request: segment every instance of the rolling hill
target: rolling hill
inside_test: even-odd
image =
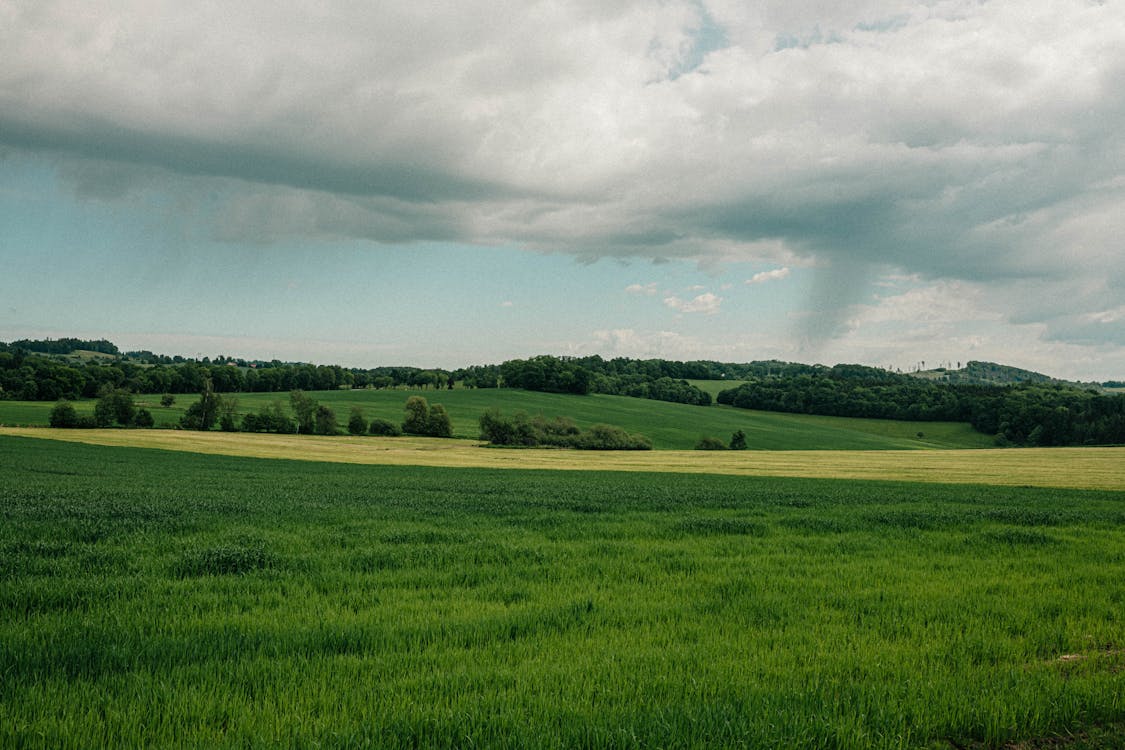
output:
[[[601,421],[649,436],[657,449],[692,449],[704,434],[727,441],[735,430],[744,430],[750,450],[854,450],[979,448],[993,446],[992,438],[973,431],[968,424],[839,418],[752,411],[721,406],[703,407],[608,395],[573,396],[508,389],[392,390],[347,390],[312,392],[314,398],[335,410],[340,425],[345,425],[352,407],[360,408],[368,421],[376,416],[397,423],[402,420],[404,401],[413,394],[444,405],[451,416],[455,437],[477,438],[477,419],[486,409],[497,408],[506,413],[521,410],[533,415],[572,417],[582,428]],[[46,425],[51,403],[9,401],[0,403],[0,424]],[[171,408],[159,407],[159,396],[136,396],[137,403],[151,410],[158,426],[170,427],[198,396],[184,393]],[[256,411],[275,400],[288,407],[288,395],[283,393],[236,394],[239,413]],[[93,413],[93,400],[76,403],[79,413]]]

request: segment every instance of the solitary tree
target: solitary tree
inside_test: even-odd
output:
[[[746,450],[747,448],[746,436],[743,430],[740,429],[733,433],[728,447],[732,450]]]

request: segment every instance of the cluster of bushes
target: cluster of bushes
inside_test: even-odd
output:
[[[652,442],[646,436],[628,433],[620,427],[598,423],[583,431],[570,418],[558,417],[550,421],[541,415],[530,417],[522,411],[506,416],[496,409],[491,409],[480,416],[481,439],[497,446],[542,447],[561,447],[594,450],[652,450]]]
[[[721,439],[708,436],[701,437],[700,441],[695,446],[695,450],[747,450],[746,434],[741,429],[733,433],[729,443],[724,443]]]
[[[49,415],[49,426],[61,428],[102,428],[115,426],[149,428],[154,425],[154,418],[146,408],[137,408],[130,393],[120,389],[104,389],[97,401],[93,415],[79,415],[71,401],[61,400],[55,404]]]

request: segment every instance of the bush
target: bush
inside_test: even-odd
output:
[[[74,428],[78,426],[79,419],[73,404],[68,401],[63,400],[58,402],[52,409],[49,416],[49,426],[57,428]]]
[[[506,417],[497,409],[493,408],[482,414],[478,421],[480,428],[480,439],[487,441],[493,445],[534,447],[540,444],[540,440],[526,414],[519,410],[510,417]]]
[[[350,435],[363,435],[368,431],[368,426],[366,421],[362,414],[362,411],[357,407],[353,407],[348,423],[347,428]]]
[[[378,436],[400,436],[402,433],[400,427],[387,420],[377,418],[373,418],[370,423],[369,428],[370,434]]]
[[[596,424],[575,438],[575,448],[590,450],[652,450],[651,440],[645,436],[637,434],[630,434],[621,428],[616,426],[604,424]]]
[[[418,396],[411,396],[405,404],[405,418],[402,424],[402,432],[407,434],[437,437],[451,437],[453,432],[448,414],[441,404],[429,405],[425,398]]]
[[[163,394],[160,401],[161,406],[166,408],[174,405],[175,401],[175,397],[171,394]]]
[[[337,420],[334,412],[330,407],[321,404],[316,407],[314,419],[314,428],[315,434],[322,435],[333,435],[337,434]]]
[[[155,421],[150,411],[144,407],[137,410],[137,411],[133,419],[133,426],[140,428],[150,428],[154,427]]]
[[[447,412],[441,404],[435,404],[430,409],[428,423],[428,435],[434,437],[441,437],[448,438],[452,437],[452,430],[451,421]]]
[[[102,389],[95,407],[94,418],[98,427],[108,427],[115,423],[122,425],[128,425],[132,424],[136,411],[132,395],[127,389]]]
[[[734,434],[733,432],[729,446],[730,450],[746,450],[747,448],[746,436],[743,430],[739,429]]]
[[[727,450],[727,445],[717,438],[705,436],[699,440],[695,446],[695,450]]]
[[[572,419],[560,416],[550,421],[541,415],[531,419],[522,411],[516,412],[508,418],[496,409],[491,409],[480,416],[481,439],[498,446],[537,447],[542,446],[565,447],[598,450],[651,450],[651,441],[643,435],[633,435],[616,426],[601,424],[594,425],[583,433]]]
[[[262,407],[257,414],[248,413],[242,417],[242,430],[248,432],[273,432],[287,434],[293,434],[296,430],[296,423],[283,412],[281,405],[277,401]]]

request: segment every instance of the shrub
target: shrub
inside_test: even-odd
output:
[[[437,437],[451,437],[453,432],[448,414],[441,404],[429,405],[425,398],[418,396],[411,396],[405,404],[405,418],[402,424],[402,432],[407,434]]]
[[[78,426],[79,419],[73,404],[68,401],[63,400],[58,402],[52,409],[49,416],[49,426],[57,428],[73,428]]]
[[[485,440],[494,445],[517,446],[533,446],[538,445],[539,441],[532,426],[524,412],[517,412],[510,417],[506,417],[497,409],[493,408],[482,414],[479,420],[479,425],[481,430],[480,439]]]
[[[333,435],[337,434],[337,420],[334,412],[330,407],[321,404],[316,406],[314,418],[314,428],[315,434],[322,435]]]
[[[593,425],[588,431],[582,432],[573,420],[567,417],[559,417],[549,420],[541,415],[531,419],[521,410],[506,418],[498,409],[491,409],[480,416],[481,439],[498,446],[536,447],[541,446],[566,447],[596,450],[649,450],[653,446],[646,436],[630,434],[619,427],[602,424]]]
[[[642,435],[628,433],[620,427],[604,424],[595,424],[576,438],[575,447],[588,450],[652,450],[652,444],[650,439]]]
[[[699,440],[695,446],[695,450],[727,450],[727,445],[720,440],[720,439],[708,436],[704,436]]]
[[[435,437],[443,437],[447,438],[452,437],[452,430],[451,421],[447,412],[441,404],[435,404],[430,409],[428,421],[428,430],[427,435]]]
[[[175,402],[175,397],[171,394],[163,394],[161,398],[160,403],[162,407],[171,407]]]
[[[370,434],[380,436],[400,436],[402,432],[399,426],[387,420],[379,418],[373,418],[370,423],[369,428]]]
[[[144,407],[137,410],[137,411],[133,419],[133,425],[139,428],[153,428],[155,421],[150,411]]]
[[[107,427],[115,423],[122,425],[128,425],[132,423],[136,411],[132,395],[127,389],[113,389],[105,388],[100,393],[99,398],[95,406],[94,417],[98,427]]]
[[[347,427],[349,434],[354,435],[362,435],[366,433],[369,428],[361,410],[357,407],[353,407],[349,419]]]
[[[746,450],[747,448],[746,436],[743,430],[740,429],[733,433],[728,447],[732,450]]]

